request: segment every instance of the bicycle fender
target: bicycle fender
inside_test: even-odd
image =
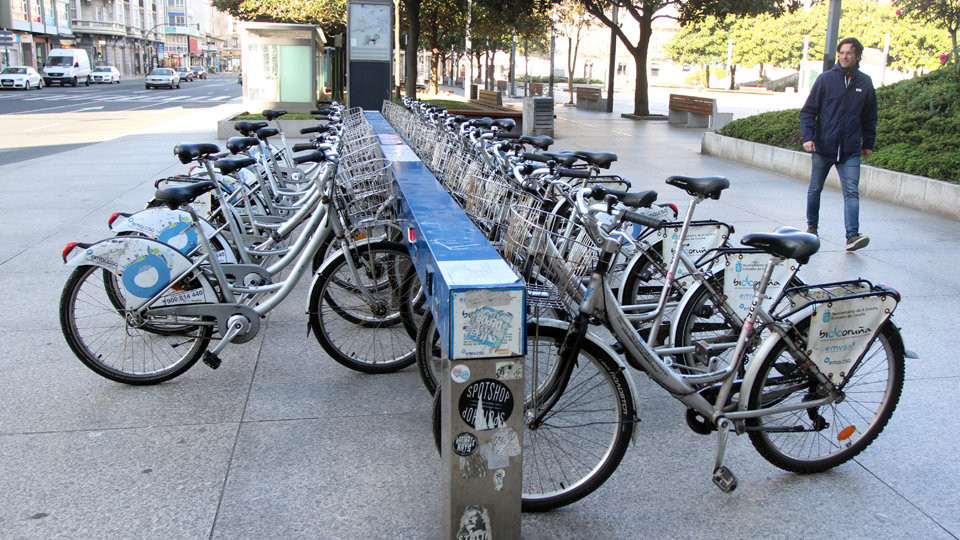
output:
[[[183,210],[173,210],[163,207],[153,207],[141,211],[121,220],[117,220],[110,226],[115,233],[132,232],[153,238],[172,246],[185,254],[192,252],[200,244],[196,230],[191,227],[192,220],[189,214]],[[200,217],[200,228],[209,239],[217,235],[217,229],[206,220]],[[217,252],[218,259],[222,262],[232,263],[237,262],[236,257],[231,250]]]
[[[739,395],[738,411],[746,411],[748,406],[748,398],[751,394],[752,387],[756,382],[759,375],[760,365],[763,363],[758,360],[766,357],[771,352],[774,347],[782,338],[776,332],[772,332],[761,344],[746,364],[747,370],[745,374]],[[807,307],[785,319],[793,324],[797,324],[805,318],[810,316],[814,307]]]
[[[117,275],[122,289],[126,309],[138,309],[193,266],[192,262],[177,249],[156,239],[142,236],[124,236],[103,240],[76,252],[65,261],[68,266],[79,266],[90,265],[103,268]],[[217,302],[217,295],[207,280],[200,276],[189,280],[193,287],[188,289],[182,288],[171,288],[152,304],[157,307],[186,304]]]
[[[630,369],[627,365],[622,356],[596,334],[588,330],[584,338],[607,353],[624,372],[635,409],[639,402],[638,398],[639,396],[633,378],[630,374]],[[565,331],[570,327],[570,323],[554,319],[541,318],[537,319],[531,318],[527,318],[527,324],[535,321],[538,325],[556,328]],[[639,422],[634,420],[631,436],[632,442],[636,445],[637,426]]]

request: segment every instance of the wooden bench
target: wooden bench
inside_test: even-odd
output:
[[[602,95],[602,89],[595,87],[575,87],[576,99],[576,107],[579,108],[594,110],[606,110],[607,100]]]
[[[709,128],[718,129],[732,120],[732,113],[719,113],[717,109],[716,100],[712,98],[675,94],[669,94],[669,109],[668,122],[672,124],[678,124],[688,127]]]
[[[517,132],[522,124],[523,115],[522,111],[503,106],[502,99],[502,94],[498,91],[478,89],[476,100],[471,100],[471,103],[479,107],[478,109],[448,109],[448,113],[462,115],[471,118],[481,117],[502,118],[510,118],[515,120],[517,124]]]

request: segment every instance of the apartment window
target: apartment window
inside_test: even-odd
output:
[[[94,11],[95,13],[95,20],[99,22],[101,22],[105,20],[105,11],[103,7],[97,6]]]
[[[168,15],[168,23],[173,26],[186,26],[186,17],[183,15]]]
[[[11,4],[11,15],[13,20],[28,21],[28,9],[26,0],[14,0]]]
[[[185,4],[184,5],[184,0],[168,0],[168,5],[172,7],[176,7],[183,8]]]
[[[69,19],[67,9],[67,4],[60,2],[56,2],[56,12],[58,21],[61,26],[69,26]]]
[[[31,7],[30,20],[37,23],[41,22],[41,17],[42,11],[40,5],[39,0],[32,0],[30,6]]]

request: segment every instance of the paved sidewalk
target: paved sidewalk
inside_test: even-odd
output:
[[[0,385],[0,538],[440,538],[440,463],[431,440],[429,398],[413,368],[388,376],[355,374],[329,359],[306,329],[306,282],[266,319],[256,340],[226,349],[223,366],[214,372],[201,363],[176,380],[150,388],[121,386],[91,373],[71,354],[58,328],[58,296],[70,270],[59,257],[65,242],[107,237],[106,220],[113,211],[139,209],[152,194],[153,179],[185,170],[170,153],[178,142],[215,140],[215,119],[227,115],[217,109],[195,122],[205,130],[183,134],[182,125],[93,145],[47,158],[0,166],[0,364],[5,374]],[[802,271],[807,281],[864,277],[896,287],[904,296],[896,317],[908,348],[921,355],[907,364],[907,379],[898,409],[881,437],[856,460],[821,475],[801,476],[783,472],[761,459],[744,436],[731,438],[726,463],[739,476],[740,488],[727,496],[712,486],[709,475],[717,438],[694,435],[683,422],[683,407],[640,373],[632,373],[640,393],[638,437],[612,478],[591,496],[560,511],[523,516],[524,538],[898,538],[956,538],[960,533],[960,473],[954,441],[960,427],[954,404],[960,373],[954,341],[960,304],[960,226],[955,222],[867,199],[861,202],[862,232],[871,236],[871,246],[857,253],[844,253],[840,192],[828,189],[822,203],[823,248]],[[638,122],[603,113],[557,107],[557,149],[611,150],[621,157],[612,170],[632,180],[637,188],[661,190],[660,201],[686,202],[684,195],[663,183],[670,174],[725,175],[733,184],[720,200],[703,203],[698,215],[733,222],[737,236],[782,225],[803,226],[805,186],[802,182],[699,154],[700,130],[673,128],[662,122]]]

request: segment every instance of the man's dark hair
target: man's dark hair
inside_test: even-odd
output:
[[[862,57],[864,47],[860,41],[856,38],[850,37],[851,38],[846,38],[839,42],[836,49],[839,53],[841,48],[844,44],[849,44],[853,45],[857,57]]]

